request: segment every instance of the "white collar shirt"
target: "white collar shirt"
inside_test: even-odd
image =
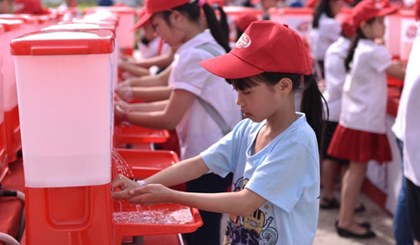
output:
[[[420,111],[419,107],[420,103],[420,71],[417,66],[420,62],[420,29],[413,44],[407,67],[403,90],[398,109],[398,111],[395,123],[392,129],[398,138],[404,142],[403,152],[404,156],[404,175],[416,185],[420,187],[420,151],[418,146],[420,137],[420,129],[419,125],[420,119]]]
[[[208,29],[188,41],[178,48],[172,66],[172,71],[169,78],[169,84],[175,90],[185,90],[199,97],[214,107],[232,129],[241,119],[241,114],[240,109],[236,104],[236,93],[231,86],[225,80],[209,72],[199,65],[200,61],[206,60],[214,57],[214,55],[200,46],[204,45],[221,55],[226,52],[216,41]],[[187,159],[195,156],[216,142],[223,137],[222,130],[196,99],[191,106],[187,109],[178,125],[176,127],[180,143],[180,159]]]
[[[312,58],[316,60],[323,61],[325,57],[325,54],[329,46],[339,38],[341,30],[341,26],[339,22],[333,18],[329,18],[326,14],[322,14],[319,20],[318,28],[310,30],[309,37],[311,53]]]
[[[329,121],[338,122],[339,120],[341,109],[342,92],[344,83],[346,79],[347,72],[345,68],[344,61],[346,57],[351,43],[349,39],[341,37],[336,41],[327,50],[324,62],[325,74],[325,78],[326,88],[323,93],[329,108]]]
[[[351,67],[350,73],[347,77],[343,89],[343,94],[340,118],[340,124],[347,128],[374,133],[382,134],[386,133],[386,119],[387,87],[386,69],[392,64],[391,55],[384,45],[376,45],[372,40],[364,39],[360,39],[356,49]]]

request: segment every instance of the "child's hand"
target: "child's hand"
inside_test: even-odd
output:
[[[150,205],[154,204],[171,202],[171,198],[175,191],[164,186],[160,184],[151,184],[141,187],[132,189],[129,191],[129,195],[131,195],[127,200],[128,202],[137,204],[146,205]]]
[[[117,91],[118,97],[126,101],[131,101],[133,98],[133,88],[129,87],[118,87]]]
[[[123,108],[116,103],[115,102],[114,109],[114,123],[117,125],[121,124],[123,117],[123,116],[125,112]]]
[[[129,78],[123,81],[124,82],[119,83],[117,89],[124,87],[131,87],[131,82],[132,78]]]
[[[140,187],[140,184],[135,181],[131,180],[124,176],[120,174],[118,174],[112,183],[112,197],[115,199],[127,199],[132,197],[133,196],[130,191],[136,188]],[[116,189],[121,189],[117,192]]]

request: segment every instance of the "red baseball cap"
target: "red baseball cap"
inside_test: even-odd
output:
[[[258,20],[255,14],[251,13],[243,13],[239,15],[238,15],[235,20],[235,24],[238,29],[243,32],[251,23]]]
[[[145,3],[145,10],[144,14],[140,17],[139,15],[139,21],[135,24],[135,28],[138,28],[144,25],[148,21],[150,20],[154,13],[163,12],[161,11],[169,10],[175,7],[183,5],[188,3],[192,0],[146,0]]]
[[[212,73],[220,77],[230,79],[238,79],[253,76],[265,72],[270,72],[287,73],[308,75],[312,74],[312,66],[311,61],[300,36],[285,24],[276,23],[271,21],[256,21],[251,23],[244,33],[239,39],[232,50],[228,53],[211,59],[200,62],[200,65]]]
[[[316,8],[318,3],[321,1],[330,1],[328,0],[309,0],[305,3],[305,7],[308,8]],[[352,4],[355,2],[352,0],[343,0],[347,3]]]
[[[352,15],[354,27],[357,29],[355,30],[359,29],[361,22],[370,20],[371,19],[378,17],[384,16],[398,11],[398,7],[394,6],[391,6],[391,3],[387,0],[380,0],[382,1],[374,0],[364,0],[360,2],[352,9]]]
[[[46,9],[44,9],[42,8],[40,0],[15,0],[15,14],[33,14],[38,15],[47,14],[51,13]]]
[[[138,10],[138,20],[133,27],[133,31],[143,26],[150,24],[150,19],[151,15],[145,19],[144,18],[145,15],[147,15],[147,11],[146,8],[142,8],[139,12]]]
[[[343,18],[341,25],[342,30],[345,36],[350,37],[354,36],[355,35],[357,30],[356,29],[354,26],[352,16],[349,14]]]

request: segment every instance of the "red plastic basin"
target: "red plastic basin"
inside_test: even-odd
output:
[[[165,142],[169,137],[169,133],[167,130],[157,129],[152,129],[140,127],[132,125],[131,126],[123,125],[117,125],[114,129],[114,146],[118,147],[122,144],[129,144],[152,143],[161,143]]]

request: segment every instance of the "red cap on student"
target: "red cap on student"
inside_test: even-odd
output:
[[[136,24],[137,28],[143,26],[148,21],[149,21],[153,14],[167,10],[186,4],[190,2],[190,0],[145,0],[145,12]],[[204,4],[206,0],[198,0],[199,3]]]
[[[238,29],[243,32],[244,31],[245,31],[248,26],[253,22],[258,20],[255,14],[249,13],[243,13],[239,15],[238,15],[235,20],[235,24]]]
[[[367,21],[374,18],[383,16],[394,13],[394,12],[398,11],[398,7],[394,6],[391,6],[389,0],[383,0],[379,1],[375,0],[366,0],[359,2],[352,10],[352,12],[353,22],[356,29],[359,29],[361,22],[366,21]]]
[[[341,26],[343,32],[346,37],[351,37],[355,35],[357,30],[356,29],[354,26],[352,16],[349,14],[344,17],[342,21]]]
[[[305,3],[305,7],[308,8],[316,8],[319,2],[322,1],[330,1],[328,0],[309,0]],[[355,2],[352,0],[343,0],[347,3],[352,4]]]
[[[245,30],[244,34],[240,37],[235,46],[229,53],[207,60],[200,62],[200,65],[212,73],[220,77],[230,79],[238,79],[253,76],[265,72],[290,73],[308,75],[312,74],[312,68],[311,61],[300,36],[285,24],[281,24],[270,21],[255,21]]]
[[[16,0],[15,3],[15,13],[18,14],[33,14],[38,15],[47,14],[51,13],[47,10],[42,8],[40,0]]]
[[[133,27],[133,30],[135,30],[143,26],[150,24],[150,17],[146,18],[148,19],[143,19],[146,14],[147,16],[146,8],[142,8],[138,13],[138,20]]]

